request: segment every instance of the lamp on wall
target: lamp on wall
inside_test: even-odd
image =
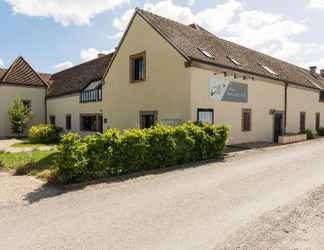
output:
[[[272,115],[276,113],[276,110],[274,109],[270,109],[270,110],[269,114]]]

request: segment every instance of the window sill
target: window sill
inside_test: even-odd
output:
[[[145,80],[131,80],[130,83],[132,84],[145,82],[147,80],[143,79]]]

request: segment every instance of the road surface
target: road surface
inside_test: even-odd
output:
[[[269,249],[305,248],[315,249],[319,246],[323,246],[324,214],[324,139],[315,141],[248,152],[228,158],[223,162],[213,163],[158,174],[154,174],[118,183],[94,185],[78,191],[61,192],[40,187],[27,188],[22,200],[5,202],[7,192],[0,192],[0,249],[151,249],[234,249],[238,247],[245,249]],[[9,183],[2,180],[15,177],[10,177],[0,174],[0,190],[5,188],[2,183]]]

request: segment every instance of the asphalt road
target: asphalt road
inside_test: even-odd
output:
[[[282,147],[250,152],[220,162],[148,176],[113,184],[102,184],[89,187],[83,190],[64,193],[46,190],[40,188],[30,191],[24,195],[24,203],[14,202],[0,202],[0,249],[161,249],[207,249],[232,248],[240,246],[247,246],[246,242],[250,242],[249,249],[258,246],[244,236],[252,238],[262,231],[266,236],[266,231],[274,227],[269,226],[270,218],[281,217],[273,225],[283,225],[288,211],[293,211],[302,201],[306,204],[309,199],[321,200],[312,194],[324,185],[324,139],[309,142]],[[0,177],[0,189],[4,188]],[[3,191],[0,200],[5,199]],[[285,226],[279,230],[286,231]],[[305,212],[309,208],[305,205]]]

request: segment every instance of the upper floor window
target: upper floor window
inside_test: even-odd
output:
[[[200,48],[197,49],[205,56],[211,59],[215,59],[215,56],[214,56],[208,51],[204,49]]]
[[[138,54],[130,56],[130,82],[146,81],[146,52],[143,52]]]
[[[242,65],[239,61],[232,57],[228,56],[228,58],[231,62],[237,66],[242,66]]]
[[[324,102],[324,91],[320,91],[320,102]]]
[[[269,73],[274,75],[277,76],[278,76],[278,73],[273,70],[267,66],[266,65],[262,65],[261,63],[261,67]]]
[[[97,82],[93,82],[86,87],[85,89],[81,91],[80,97],[80,101],[81,103],[92,102],[102,101],[102,85],[101,81],[95,81]]]

